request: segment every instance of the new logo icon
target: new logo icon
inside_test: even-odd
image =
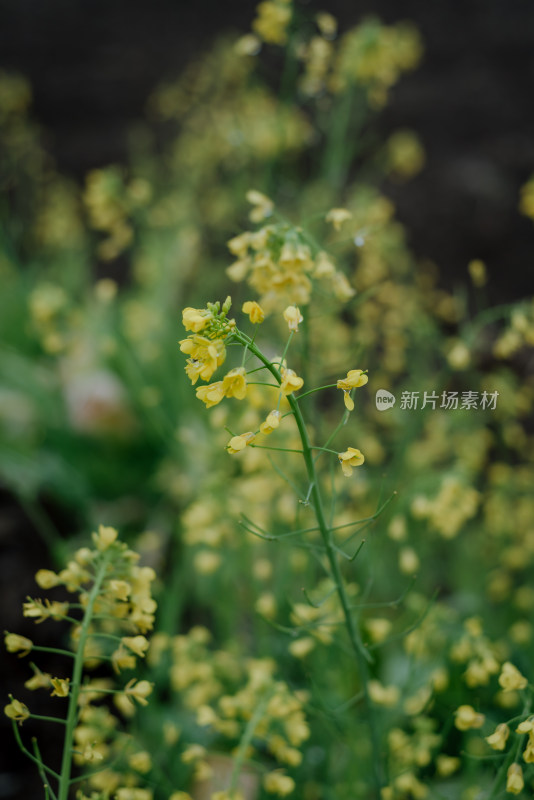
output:
[[[384,389],[379,389],[376,393],[375,400],[377,410],[386,410],[393,407],[396,401],[395,395]]]

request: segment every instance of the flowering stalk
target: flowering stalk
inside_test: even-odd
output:
[[[134,713],[134,700],[144,706],[153,686],[147,681],[132,679],[121,689],[115,689],[109,679],[84,679],[84,668],[107,660],[116,672],[135,668],[137,657],[144,657],[149,645],[148,639],[144,636],[153,626],[156,605],[150,594],[150,583],[155,576],[151,568],[137,566],[138,555],[117,539],[117,530],[100,525],[98,532],[93,534],[94,549],[80,548],[66,567],[58,573],[40,569],[35,576],[39,586],[46,590],[62,584],[68,592],[77,593],[79,602],[63,602],[28,598],[23,607],[24,615],[39,623],[47,619],[62,620],[73,624],[72,634],[75,644],[72,650],[36,646],[29,638],[5,631],[5,646],[9,652],[25,656],[33,650],[50,652],[73,659],[69,678],[56,677],[43,672],[32,663],[34,674],[24,685],[29,689],[51,689],[51,696],[68,699],[67,715],[55,717],[33,714],[25,704],[13,697],[3,711],[13,722],[15,738],[22,751],[36,764],[43,779],[45,795],[53,800],[67,800],[73,783],[87,779],[90,783],[99,770],[75,779],[71,777],[73,764],[91,764],[96,761],[105,769],[105,759],[112,756],[114,745],[119,742],[120,732],[115,732],[116,721],[108,710],[106,722],[91,728],[91,719],[98,719],[104,709],[99,703],[109,695],[113,695],[115,704],[128,714]],[[65,727],[60,773],[43,764],[36,741],[33,741],[33,755],[24,745],[17,726],[29,718],[59,723]],[[54,788],[47,782],[49,777],[54,779]],[[116,787],[121,779],[117,776]]]
[[[105,551],[100,565],[96,574],[82,622],[79,639],[74,661],[70,691],[62,760],[59,784],[58,800],[68,800],[72,765],[74,738],[74,731],[76,726],[78,713],[78,704],[84,660],[84,652],[93,616],[94,606],[100,592],[102,584],[106,576],[109,562],[109,551]]]
[[[374,716],[373,707],[368,690],[369,672],[368,662],[370,657],[364,646],[350,606],[350,602],[332,539],[332,531],[326,520],[323,505],[323,500],[313,455],[313,448],[310,442],[307,427],[297,399],[290,393],[287,398],[298,428],[302,446],[302,452],[311,489],[310,496],[318,527],[321,535],[341,606],[348,635],[357,660],[372,743],[374,778],[378,790],[382,785],[380,746]],[[275,378],[278,383],[282,383],[281,373],[258,348],[249,337],[238,329],[234,329],[233,338],[245,346],[252,354],[256,356]]]

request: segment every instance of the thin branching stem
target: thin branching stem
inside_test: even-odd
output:
[[[32,761],[37,764],[37,766],[45,772],[58,780],[60,779],[60,775],[52,769],[46,765],[29,751],[23,744],[17,724],[13,721],[13,730],[15,739],[21,751]]]
[[[58,796],[58,800],[68,800],[72,765],[74,730],[77,722],[79,694],[82,688],[81,683],[83,668],[85,646],[89,635],[93,614],[93,609],[107,572],[109,558],[104,551],[89,595],[86,608],[81,626],[74,663],[69,695],[69,701],[63,750]]]
[[[359,630],[355,622],[345,584],[341,571],[338,559],[337,549],[332,540],[332,532],[327,523],[323,507],[323,500],[315,465],[312,446],[309,439],[308,431],[297,400],[291,393],[287,398],[296,422],[302,445],[302,452],[311,489],[311,499],[320,533],[323,540],[325,551],[342,609],[348,636],[358,664],[371,740],[373,755],[372,759],[375,785],[378,794],[383,783],[382,776],[380,745],[373,707],[368,688],[369,676],[369,654],[363,644]],[[280,373],[246,335],[237,330],[234,335],[255,354],[271,373],[278,383],[282,383]]]

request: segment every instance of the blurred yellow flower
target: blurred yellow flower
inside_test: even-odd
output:
[[[510,729],[505,723],[501,723],[496,728],[493,734],[490,735],[484,738],[493,750],[504,750],[510,733]]]
[[[501,672],[498,680],[500,685],[505,692],[523,689],[528,685],[528,681],[514,665],[510,662],[505,662],[502,666]]]
[[[276,794],[283,797],[293,792],[295,788],[295,783],[293,779],[279,771],[273,771],[266,774],[263,779],[263,784],[266,791],[272,794]]]
[[[260,2],[256,8],[257,16],[254,20],[252,26],[256,34],[267,43],[281,45],[285,44],[287,40],[287,27],[291,17],[291,9],[287,3],[283,2],[274,2],[271,0],[264,0],[264,2]]]
[[[289,330],[297,333],[299,324],[303,321],[303,317],[298,307],[294,305],[290,305],[284,310],[283,314],[284,318],[288,325]]]
[[[350,477],[352,475],[353,467],[359,466],[363,464],[365,460],[364,456],[361,451],[350,446],[346,451],[338,454],[338,458],[342,468],[343,473],[346,477]]]
[[[15,653],[19,652],[19,657],[22,657],[28,654],[31,650],[33,646],[33,642],[29,638],[13,633],[5,632],[5,645],[8,652]]]
[[[147,651],[149,646],[149,642],[146,636],[138,635],[133,637],[123,637],[122,642],[126,647],[140,657],[144,657]]]
[[[257,324],[263,322],[265,317],[265,313],[261,307],[257,302],[253,301],[247,301],[243,304],[242,309],[243,313],[248,314],[249,318],[251,322]]]
[[[478,259],[468,262],[468,271],[473,284],[477,288],[483,287],[487,282],[487,271],[485,263]]]
[[[94,542],[98,550],[104,550],[114,543],[117,538],[118,534],[117,530],[111,527],[100,525],[98,529],[98,533],[93,533],[92,536]]]
[[[521,793],[524,787],[523,771],[520,765],[516,763],[512,763],[508,769],[507,774],[506,792],[517,795]]]
[[[343,223],[352,217],[351,213],[348,209],[342,208],[332,208],[326,215],[325,220],[333,225],[334,229],[338,232],[341,228]]]
[[[260,222],[271,215],[274,208],[274,204],[268,197],[256,190],[249,190],[246,195],[246,199],[253,207],[252,211],[250,212],[249,217],[252,222]]]
[[[476,712],[472,706],[468,705],[460,705],[455,712],[455,724],[456,728],[463,731],[480,728],[484,723],[485,718],[483,714]]]
[[[146,680],[136,681],[136,678],[132,678],[126,685],[124,691],[125,695],[130,699],[135,699],[140,704],[145,706],[148,705],[147,697],[151,694],[153,688],[153,684]]]
[[[46,569],[39,569],[35,576],[35,579],[40,588],[47,589],[53,588],[59,584],[59,579],[58,575],[54,572],[50,570]]]

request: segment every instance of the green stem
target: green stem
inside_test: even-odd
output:
[[[58,723],[64,725],[66,724],[64,719],[59,717],[55,717],[46,715],[40,715],[31,713],[31,718],[36,720],[52,722]]]
[[[45,794],[45,800],[49,800],[51,795],[52,800],[57,800],[56,796],[51,787],[46,776],[46,772],[38,744],[37,739],[33,737],[32,742],[34,753],[38,766],[38,770],[42,781]]]
[[[316,519],[341,605],[347,631],[352,648],[355,654],[362,684],[363,696],[372,745],[374,779],[378,795],[382,784],[380,747],[373,707],[368,688],[369,678],[369,655],[364,646],[358,629],[354,619],[331,533],[325,517],[322,497],[313,455],[313,449],[310,442],[306,425],[297,401],[291,393],[287,398],[294,416],[302,443],[304,460],[311,489],[311,496]],[[266,367],[280,384],[281,376],[279,372],[255,345],[240,331],[236,331],[235,336],[244,344],[248,344],[249,349]]]
[[[309,395],[313,394],[320,391],[325,390],[323,389],[337,388],[337,384],[333,384],[325,385],[311,389],[299,395],[299,400],[301,400]]]
[[[324,514],[323,503],[310,442],[307,429],[298,404],[290,394],[288,399],[294,414],[303,447],[303,453],[309,480],[312,485],[312,494],[313,505],[319,529],[321,534],[341,605],[349,638],[356,657],[362,683],[362,687],[373,748],[373,764],[375,781],[378,791],[381,787],[380,759],[378,735],[374,718],[373,708],[368,689],[369,674],[368,655],[364,647],[350,607],[350,603],[332,540],[331,533]]]
[[[47,652],[53,653],[57,655],[66,656],[66,657],[75,658],[75,653],[71,651],[53,647],[49,647],[37,645],[32,645],[32,651]]]
[[[251,444],[248,446],[258,449],[262,449],[274,451],[284,452],[297,453],[302,454],[303,451],[298,449],[284,448],[267,446],[261,445]]]
[[[77,722],[78,702],[81,686],[83,668],[85,644],[89,636],[89,629],[92,621],[94,605],[100,591],[102,583],[106,575],[109,557],[105,552],[95,576],[94,581],[88,600],[81,627],[74,663],[71,684],[62,759],[58,796],[58,800],[68,800],[73,754],[73,744],[74,730]]]
[[[42,770],[59,780],[59,775],[30,752],[23,744],[17,724],[13,721],[12,725],[15,739],[21,751],[32,761],[37,764],[40,772]]]
[[[247,751],[256,730],[261,720],[265,713],[268,702],[273,692],[267,691],[259,702],[254,712],[247,725],[244,733],[237,750],[233,765],[228,792],[232,796],[236,789],[241,769],[246,757]]]
[[[338,452],[331,449],[332,448],[317,446],[311,446],[310,449],[312,450],[316,450],[333,454],[337,456]]]

